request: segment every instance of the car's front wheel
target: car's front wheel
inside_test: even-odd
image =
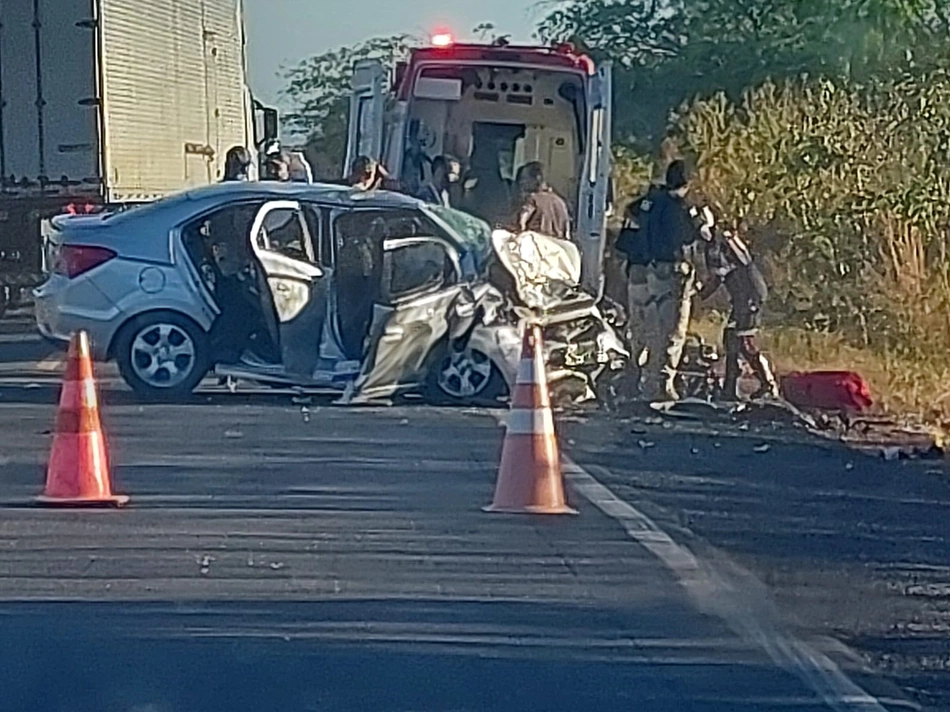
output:
[[[467,345],[463,347],[449,347],[430,372],[429,393],[435,400],[458,404],[466,404],[479,403],[497,399],[507,391],[505,379],[486,353]]]
[[[155,312],[135,318],[123,327],[117,338],[114,352],[122,377],[137,394],[150,399],[171,400],[186,397],[198,386],[210,367],[209,340],[204,331],[188,318],[173,312]]]

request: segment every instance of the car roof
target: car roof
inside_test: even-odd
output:
[[[264,181],[235,182],[220,183],[194,188],[125,210],[105,215],[99,224],[103,228],[118,228],[131,222],[178,220],[185,219],[234,201],[247,200],[273,201],[277,200],[312,201],[327,205],[348,208],[359,206],[396,209],[418,209],[424,207],[425,202],[403,194],[387,191],[359,191],[344,185]]]
[[[280,182],[268,181],[221,182],[189,190],[185,194],[189,200],[215,202],[228,197],[301,200],[311,200],[348,207],[356,205],[366,205],[376,207],[399,207],[414,208],[423,205],[422,201],[404,194],[384,190],[367,192],[353,189],[345,185],[318,183]]]

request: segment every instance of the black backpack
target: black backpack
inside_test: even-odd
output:
[[[652,186],[647,194],[637,199],[627,211],[635,224],[627,224],[621,229],[616,242],[616,249],[627,257],[628,265],[648,265],[652,260],[650,245],[651,219],[656,194],[660,191],[658,187]]]

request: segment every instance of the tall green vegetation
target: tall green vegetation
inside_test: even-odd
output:
[[[675,149],[697,161],[701,191],[727,221],[741,223],[767,260],[774,285],[771,309],[776,323],[835,335],[824,343],[848,343],[879,356],[889,379],[907,391],[911,371],[938,387],[950,369],[950,169],[950,4],[937,0],[577,0],[555,3],[540,32],[551,40],[583,39],[590,51],[613,60],[617,70],[617,139],[641,157]],[[917,405],[950,389],[946,385],[937,393],[916,388]]]

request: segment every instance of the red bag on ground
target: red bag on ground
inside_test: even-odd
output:
[[[865,380],[858,373],[847,371],[817,371],[815,372],[799,372],[788,374],[781,379],[782,396],[795,407],[834,410],[865,410],[873,404],[869,387]]]

